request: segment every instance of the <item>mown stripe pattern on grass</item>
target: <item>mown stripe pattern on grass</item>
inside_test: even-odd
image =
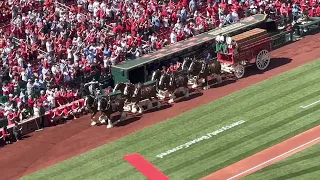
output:
[[[312,146],[287,158],[272,165],[264,168],[242,179],[246,180],[264,179],[266,180],[279,179],[293,179],[291,180],[299,179],[308,180],[319,179],[320,173],[320,154],[319,152],[320,146],[319,142],[318,144]]]
[[[93,150],[87,153],[23,178],[24,179],[64,179],[145,179],[142,175],[124,161],[121,157],[126,154],[139,152],[172,179],[197,179],[231,164],[315,126],[320,124],[319,120],[320,116],[319,111],[320,105],[315,105],[307,109],[302,110],[300,106],[320,99],[320,90],[319,81],[320,71],[314,71],[320,68],[320,60],[311,63],[235,93],[156,125],[126,137]],[[246,123],[229,131],[220,134],[211,140],[200,142],[195,145],[164,157],[163,159],[156,158],[156,155],[169,149],[186,142],[242,119],[246,121]]]

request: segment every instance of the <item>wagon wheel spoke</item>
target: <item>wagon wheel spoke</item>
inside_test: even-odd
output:
[[[256,65],[259,70],[265,70],[268,66],[270,62],[270,58],[269,53],[267,50],[261,50],[258,54],[256,60]]]
[[[235,69],[234,73],[237,78],[239,79],[243,77],[245,72],[245,69],[243,65],[240,64],[236,66]]]

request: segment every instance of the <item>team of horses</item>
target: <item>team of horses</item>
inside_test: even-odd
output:
[[[168,103],[173,103],[178,94],[182,94],[184,98],[189,98],[189,86],[192,85],[192,88],[196,88],[202,85],[206,89],[210,88],[209,77],[213,77],[217,80],[217,84],[221,82],[221,64],[217,61],[193,60],[187,57],[183,62],[181,68],[175,72],[163,72],[159,70],[154,71],[152,75],[151,82],[155,83],[146,84],[140,83],[136,84],[128,83],[117,83],[112,92],[121,92],[121,98],[114,98],[108,95],[102,95],[98,97],[94,97],[93,95],[87,95],[85,98],[85,105],[91,115],[91,125],[102,124],[107,123],[107,127],[110,128],[116,124],[126,119],[126,112],[139,113],[143,113],[145,105],[148,110],[154,108],[160,108],[161,106],[160,100],[169,98]],[[120,119],[114,122],[111,121],[111,115],[116,112],[120,112]],[[99,111],[101,114],[97,121],[95,116]]]

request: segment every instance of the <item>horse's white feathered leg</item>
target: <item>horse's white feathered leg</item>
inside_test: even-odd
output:
[[[108,119],[108,123],[107,128],[112,128],[113,126],[112,121],[111,123],[111,119]]]
[[[139,109],[138,113],[139,111],[139,114],[142,114],[144,112],[144,108],[143,107],[139,105],[138,107]]]
[[[137,108],[135,104],[133,104],[131,110],[132,113],[136,113],[137,112]]]
[[[102,124],[106,123],[106,122],[105,118],[102,114],[99,118],[100,123]]]
[[[198,87],[197,83],[194,83],[192,86],[192,88],[197,88]]]
[[[129,105],[125,105],[123,109],[125,110],[123,111],[131,111],[131,106]]]
[[[95,126],[97,124],[92,118],[91,121],[91,126]]]
[[[175,96],[174,93],[170,96],[170,100],[167,102],[171,104],[172,103],[174,103]]]

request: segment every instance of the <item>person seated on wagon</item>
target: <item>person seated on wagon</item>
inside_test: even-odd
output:
[[[216,52],[219,53],[217,52],[221,52],[225,53],[227,49],[225,42],[225,39],[223,35],[221,34],[219,34],[216,38]]]
[[[228,53],[232,52],[232,51],[234,47],[233,46],[233,42],[232,38],[228,35],[227,34],[226,41],[228,52]]]

